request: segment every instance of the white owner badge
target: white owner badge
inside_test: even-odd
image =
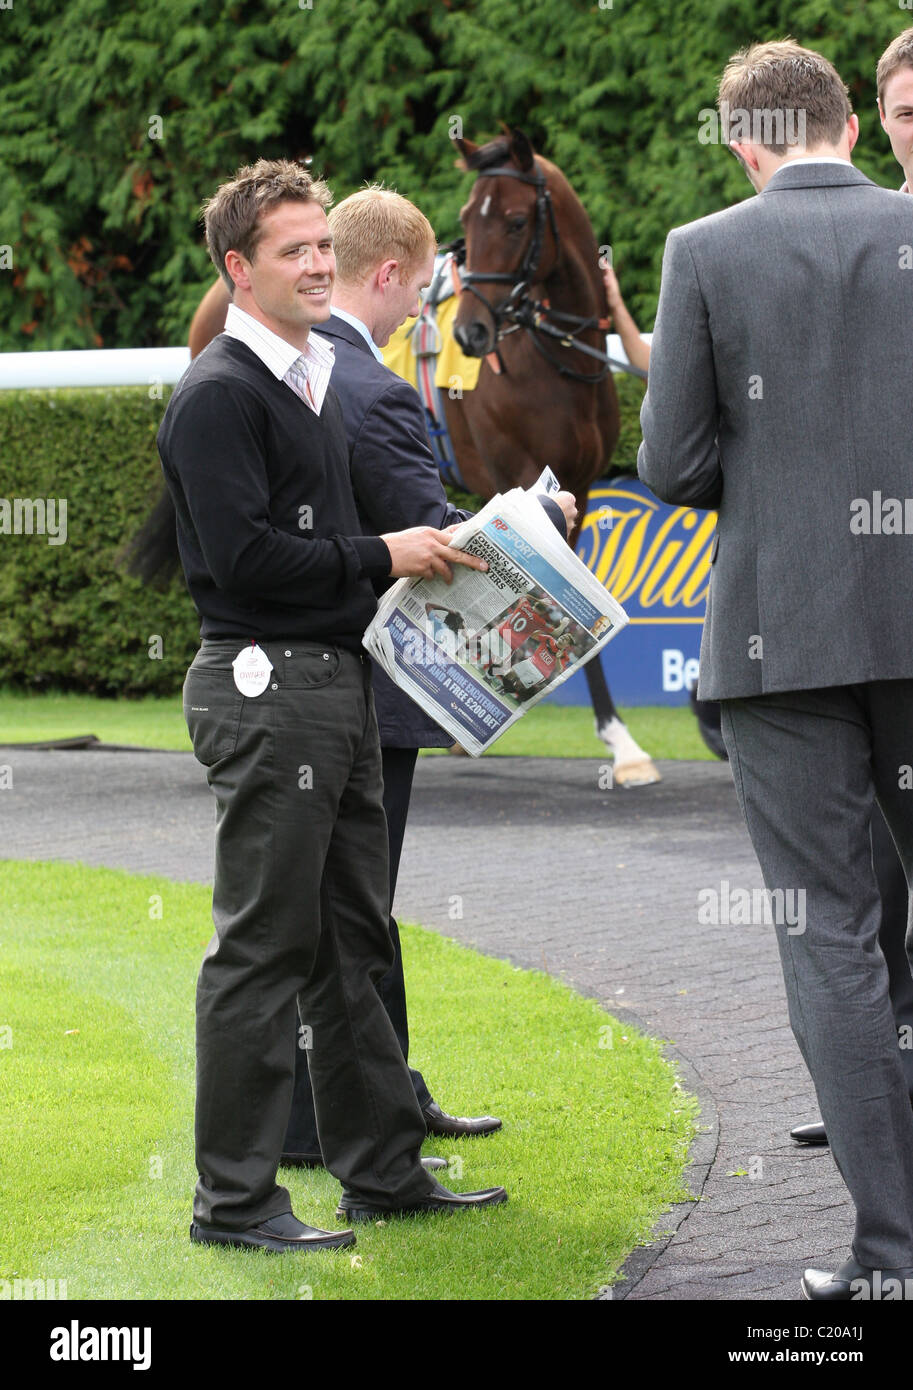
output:
[[[232,663],[234,674],[234,682],[237,688],[244,696],[252,698],[259,696],[267,688],[273,667],[266,653],[257,645],[252,644],[241,651]]]

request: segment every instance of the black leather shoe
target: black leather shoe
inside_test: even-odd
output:
[[[505,1189],[500,1187],[462,1194],[453,1193],[433,1180],[433,1187],[428,1196],[406,1206],[391,1208],[380,1207],[372,1202],[344,1193],[337,1209],[337,1217],[342,1220],[357,1222],[384,1219],[394,1217],[471,1210],[505,1203],[508,1199]]]
[[[829,1143],[826,1132],[825,1125],[820,1121],[812,1124],[796,1126],[790,1132],[790,1136],[795,1142],[805,1145],[825,1145]],[[911,1094],[911,1104],[913,1104],[913,1094]]]
[[[261,1222],[253,1227],[238,1231],[206,1227],[194,1222],[190,1226],[190,1241],[202,1244],[260,1248],[276,1253],[314,1249],[340,1249],[355,1245],[355,1234],[351,1229],[333,1232],[311,1227],[298,1220],[290,1211]]]
[[[880,1270],[861,1266],[851,1257],[835,1274],[807,1268],[801,1281],[802,1296],[808,1301],[913,1301],[913,1267]]]
[[[828,1140],[824,1124],[820,1122],[797,1126],[790,1130],[790,1137],[797,1143],[805,1145],[828,1145]]]
[[[282,1154],[280,1158],[280,1166],[304,1168],[321,1168],[325,1166],[322,1158],[311,1155],[293,1154]],[[447,1159],[429,1156],[421,1158],[422,1166],[429,1171],[439,1171],[447,1168]]]
[[[457,1138],[456,1137],[486,1135],[499,1130],[502,1126],[502,1120],[489,1116],[470,1118],[455,1117],[445,1113],[436,1102],[431,1101],[422,1111],[429,1134],[437,1136]]]

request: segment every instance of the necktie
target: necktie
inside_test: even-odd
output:
[[[308,378],[305,358],[301,355],[290,368],[288,374],[291,379],[291,383],[298,394],[316,411],[316,402],[312,392]]]

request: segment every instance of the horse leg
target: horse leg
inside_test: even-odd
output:
[[[487,501],[494,495],[497,489],[489,468],[477,445],[473,430],[473,423],[477,391],[472,391],[461,397],[455,398],[442,394],[445,418],[454,454],[467,490],[477,494]]]
[[[614,758],[614,781],[621,786],[633,787],[658,782],[662,778],[649,756],[636,742],[619,716],[612,700],[600,660],[594,658],[583,667],[596,720],[596,732]],[[453,444],[465,479],[486,497],[492,496],[497,478],[497,459],[483,458],[480,443],[494,434],[480,427],[476,438],[475,427],[480,426],[475,417],[483,413],[479,408],[484,402],[484,389],[490,385],[483,368],[479,388],[458,401],[446,399],[445,412]],[[558,476],[575,491],[579,519],[567,540],[574,550],[587,507],[588,488],[577,486],[551,450],[551,460]],[[515,473],[512,484],[519,483],[522,470],[519,465],[524,453],[515,447],[509,455],[510,464]],[[572,453],[577,468],[586,451],[582,445]],[[543,460],[535,461],[530,458],[533,479],[541,470]],[[589,473],[598,472],[598,463],[589,469]],[[601,452],[597,452],[597,460],[601,460]],[[547,448],[543,457],[550,457]]]
[[[660,782],[661,776],[648,754],[638,745],[619,716],[611,696],[600,658],[596,656],[585,665],[584,670],[596,721],[596,733],[614,757],[614,783],[624,787],[633,787]]]
[[[718,701],[702,701],[697,698],[696,685],[692,685],[689,691],[689,702],[698,724],[699,732],[706,746],[718,758],[728,761],[728,753],[721,734],[721,707]]]
[[[585,664],[584,671],[595,718],[597,736],[603,741],[614,760],[614,783],[620,786],[633,787],[660,782],[661,776],[648,754],[638,745],[619,716],[611,696],[600,657],[595,657]],[[574,552],[588,505],[588,488],[576,492],[578,520],[569,537],[568,542]]]

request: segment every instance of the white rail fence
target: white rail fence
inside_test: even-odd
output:
[[[0,353],[0,389],[19,389],[172,385],[178,381],[190,362],[189,348],[185,347],[18,352]],[[618,335],[607,335],[607,351],[614,360],[626,362],[627,358]],[[644,334],[648,342],[652,335]]]
[[[171,385],[177,382],[190,362],[188,347],[160,348],[17,352],[0,353],[0,389],[27,389],[31,388]]]

